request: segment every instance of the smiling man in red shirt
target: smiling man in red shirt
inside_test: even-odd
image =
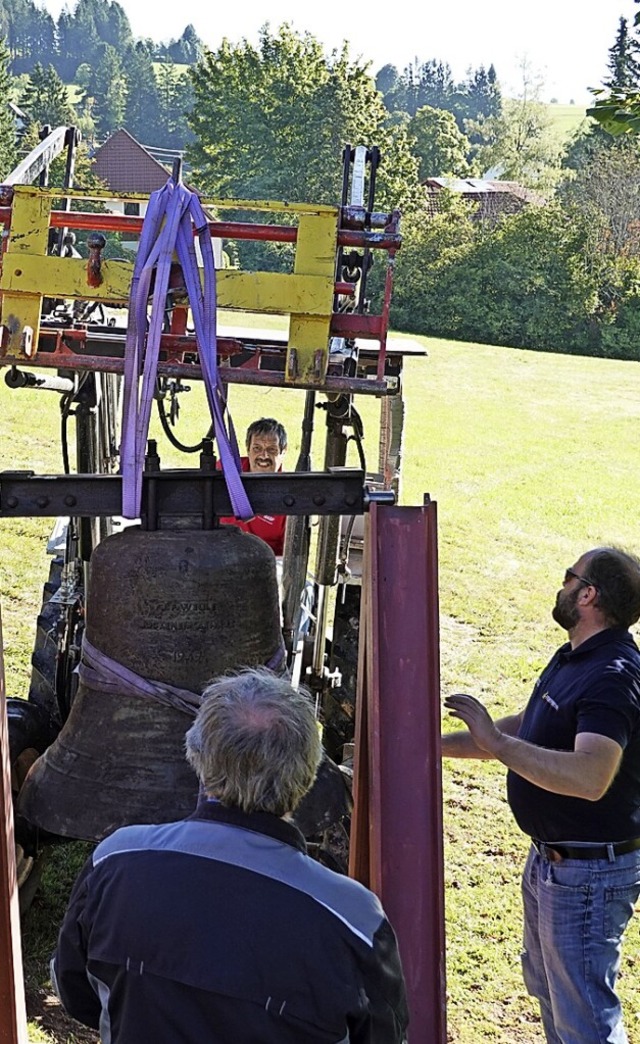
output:
[[[249,425],[246,434],[246,442],[247,456],[241,458],[242,471],[254,473],[274,473],[282,470],[282,465],[287,447],[287,435],[284,426],[273,418],[260,418]],[[286,516],[257,515],[246,522],[233,517],[220,518],[221,523],[235,525],[245,531],[257,536],[268,544],[278,557],[283,554],[286,520]]]

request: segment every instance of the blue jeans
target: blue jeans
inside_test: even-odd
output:
[[[640,850],[616,857],[615,861],[566,859],[558,863],[547,861],[532,845],[523,874],[524,933],[523,976],[528,992],[539,1001],[543,1026],[548,1044],[627,1044],[620,1002],[614,991],[620,964],[621,940],[640,893]]]

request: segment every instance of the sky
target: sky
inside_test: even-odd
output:
[[[344,0],[321,0],[306,4],[296,0],[237,0],[212,7],[200,0],[183,0],[173,5],[166,0],[119,0],[129,19],[135,37],[149,37],[160,43],[179,37],[190,22],[206,45],[215,50],[225,36],[234,44],[246,39],[256,43],[259,28],[267,21],[273,30],[285,22],[299,32],[309,31],[330,51],[348,40],[351,57],[370,61],[373,75],[384,64],[394,64],[400,71],[413,61],[421,63],[434,58],[450,65],[455,80],[463,79],[468,69],[494,64],[504,94],[517,97],[522,91],[524,65],[542,85],[541,99],[586,106],[593,100],[588,88],[599,87],[607,73],[608,52],[615,40],[620,17],[627,18],[631,30],[637,7],[633,0],[604,0],[590,5],[581,0],[537,0],[537,4],[515,0],[441,0],[431,4],[414,0],[375,0],[367,5],[349,3]],[[64,6],[74,9],[75,0],[43,0],[43,6],[56,18]]]

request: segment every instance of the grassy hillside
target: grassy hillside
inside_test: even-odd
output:
[[[549,104],[547,107],[551,118],[554,131],[559,140],[563,143],[572,137],[584,121],[588,119],[585,109],[579,106],[571,105]]]
[[[633,363],[552,355],[424,339],[429,357],[408,362],[404,387],[407,403],[403,503],[420,504],[426,491],[438,502],[443,694],[460,689],[480,696],[497,715],[520,708],[536,675],[563,636],[549,615],[564,570],[586,547],[614,541],[640,551],[640,487],[637,444],[640,427],[640,368]],[[518,881],[527,841],[517,832],[504,799],[504,770],[490,763],[445,762],[444,768],[448,977],[450,1039],[457,1044],[535,1044],[542,1036],[536,1010],[524,993],[519,971],[520,925]],[[25,520],[0,524],[0,577],[9,693],[23,693],[44,567],[43,545],[49,524]],[[12,393],[0,382],[0,468],[59,469],[57,402],[41,393]],[[230,404],[239,429],[258,414],[279,415],[289,428],[294,459],[299,438],[302,401],[300,393],[235,387]],[[640,917],[629,930],[621,976],[630,1044],[640,1044],[640,1005],[635,968],[640,960]],[[202,397],[183,403],[184,437],[203,433]],[[375,459],[377,402],[361,400],[368,454]],[[31,918],[52,919],[50,907],[35,905]],[[37,946],[31,933],[25,945],[32,967]],[[161,447],[165,464],[174,458]]]

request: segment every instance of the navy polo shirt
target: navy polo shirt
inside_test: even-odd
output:
[[[518,738],[548,749],[572,751],[577,733],[588,732],[605,736],[615,741],[624,750],[621,766],[607,793],[597,802],[556,794],[536,786],[510,770],[507,776],[508,801],[517,822],[525,834],[543,841],[611,842],[640,837],[640,653],[631,635],[623,629],[612,629],[597,633],[573,650],[568,642],[557,651],[537,681],[523,717]]]

